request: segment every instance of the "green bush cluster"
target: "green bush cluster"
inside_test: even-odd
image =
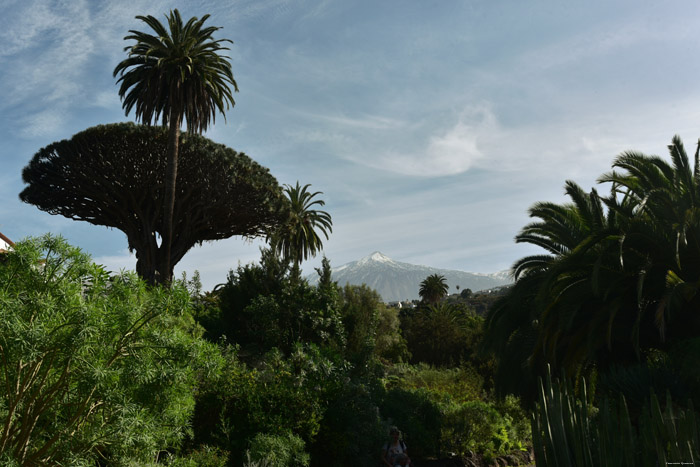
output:
[[[47,236],[17,243],[0,264],[0,419],[0,461],[5,465],[90,464],[101,458],[116,463],[147,463],[156,461],[161,451],[177,447],[190,432],[190,420],[195,402],[195,390],[199,381],[220,371],[222,362],[215,347],[198,337],[201,333],[189,314],[189,297],[185,289],[176,285],[170,289],[150,288],[133,274],[110,275],[78,249],[70,246],[62,238]]]
[[[303,440],[290,432],[285,435],[273,435],[262,433],[258,433],[251,441],[250,452],[250,459],[257,462],[263,461],[270,467],[308,467],[310,460],[309,454],[305,450],[305,444]]]
[[[502,400],[492,400],[483,389],[483,379],[471,366],[465,365],[460,368],[437,368],[423,363],[416,365],[395,365],[387,376],[386,382],[391,389],[387,394],[385,407],[390,411],[400,411],[401,406],[412,407],[408,413],[397,417],[397,422],[403,425],[413,448],[416,443],[421,455],[444,455],[451,453],[462,455],[472,452],[492,457],[524,449],[529,445],[531,439],[528,416],[514,396],[509,396]],[[434,438],[436,432],[439,438]]]
[[[400,425],[414,459],[468,450],[502,453],[527,435],[514,435],[511,413],[485,400],[487,393],[482,375],[467,361],[455,368],[401,363],[409,356],[397,310],[387,308],[369,287],[339,286],[327,280],[316,287],[295,275],[290,267],[269,251],[263,251],[261,264],[239,267],[217,291],[203,294],[196,274],[169,287],[149,286],[133,275],[108,273],[59,238],[46,237],[17,243],[16,250],[0,263],[1,309],[0,354],[9,364],[1,374],[3,388],[26,388],[0,394],[0,416],[10,428],[3,436],[2,463],[9,465],[35,462],[93,465],[97,457],[113,464],[223,467],[233,465],[372,465],[378,461],[390,424]],[[480,443],[469,433],[479,433]]]

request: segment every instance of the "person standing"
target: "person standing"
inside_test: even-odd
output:
[[[390,441],[384,444],[382,459],[383,463],[389,467],[406,467],[410,465],[410,459],[407,454],[407,448],[405,443],[401,438],[401,432],[396,426],[392,426],[389,431]]]

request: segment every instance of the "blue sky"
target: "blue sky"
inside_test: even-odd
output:
[[[563,201],[563,182],[570,178],[589,190],[619,152],[630,149],[663,156],[673,134],[680,134],[690,151],[700,135],[700,65],[700,2],[617,1],[565,2],[546,1],[264,0],[232,1],[84,1],[0,0],[0,196],[0,232],[15,240],[49,231],[63,236],[113,270],[135,267],[123,232],[47,214],[20,202],[21,170],[41,147],[98,124],[134,120],[123,112],[111,70],[125,55],[123,38],[129,29],[148,29],[134,16],[151,14],[162,20],[167,11],[178,7],[185,18],[211,13],[209,24],[223,27],[217,36],[234,40],[230,55],[239,89],[235,105],[205,136],[246,153],[271,170],[281,184],[308,183],[322,195],[335,226],[324,251],[335,267],[378,251],[398,261],[477,272],[493,272],[508,268],[517,258],[535,251],[512,240],[528,219],[527,208],[539,200]],[[206,289],[225,280],[228,269],[259,259],[259,243],[234,238],[193,248],[175,270],[200,271]],[[318,258],[303,265],[307,273],[321,262]]]

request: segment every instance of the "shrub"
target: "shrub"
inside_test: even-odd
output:
[[[270,250],[262,250],[260,265],[239,266],[236,272],[230,271],[226,284],[218,290],[218,304],[213,304],[210,309],[201,311],[198,315],[207,329],[209,338],[215,341],[225,335],[230,343],[234,343],[258,355],[264,354],[275,347],[288,354],[297,342],[311,343],[330,348],[341,353],[345,347],[345,335],[338,302],[337,287],[315,287],[291,275],[287,264]]]
[[[440,407],[432,398],[430,392],[424,389],[407,389],[396,388],[386,391],[380,406],[380,412],[382,416],[389,420],[391,424],[396,425],[401,429],[412,456],[417,458],[437,455],[440,447],[440,435],[442,424],[442,417]]]
[[[477,452],[490,454],[500,451],[503,444],[507,442],[507,432],[504,433],[505,425],[503,419],[496,409],[484,402],[475,400],[462,403],[448,405],[445,411],[442,434],[443,438],[444,448],[462,455],[471,450]]]
[[[403,364],[394,366],[388,370],[387,379],[392,385],[399,384],[404,388],[416,389],[421,388],[429,390],[435,397],[436,401],[443,400],[447,397],[456,402],[481,399],[485,397],[483,389],[483,378],[470,365],[466,364],[458,368],[437,368],[424,363],[414,365]]]
[[[375,402],[375,396],[376,388],[372,388],[371,381],[346,381],[339,390],[329,395],[328,406],[321,424],[320,430],[311,447],[311,453],[314,460],[319,460],[319,465],[332,467],[339,466],[373,465],[377,461],[379,449],[386,440],[386,427],[380,418],[378,408]]]
[[[228,459],[228,452],[212,446],[204,445],[191,452],[186,455],[180,456],[174,456],[170,459],[166,459],[164,463],[169,467],[226,467]]]
[[[310,460],[310,456],[305,451],[305,444],[303,440],[290,432],[285,435],[273,435],[260,433],[255,436],[251,442],[250,451],[250,459],[258,462],[263,461],[270,467],[308,467]]]
[[[231,458],[239,458],[243,456],[250,440],[259,432],[283,437],[290,432],[309,442],[318,434],[328,401],[338,388],[341,371],[336,363],[328,358],[315,346],[297,344],[291,354],[286,355],[276,350],[269,352],[255,368],[249,367],[238,358],[238,352],[234,349],[228,349],[226,357],[228,362],[221,378],[203,390],[199,397],[194,419],[195,442],[216,445],[231,452]]]
[[[412,357],[412,363],[424,362],[435,366],[449,366],[459,364],[463,361],[473,357],[476,352],[476,343],[481,336],[483,319],[475,314],[472,310],[460,304],[450,304],[446,302],[442,302],[435,305],[427,306],[422,306],[414,312],[403,314],[401,324],[408,349]]]
[[[42,465],[63,463],[74,465],[93,463],[98,456],[116,464],[134,462],[143,464],[155,460],[159,451],[179,444],[187,431],[194,404],[194,390],[200,375],[217,371],[220,364],[216,348],[196,337],[197,328],[189,314],[189,297],[186,290],[178,286],[168,289],[147,286],[133,274],[123,274],[112,277],[77,248],[69,246],[63,239],[48,235],[19,242],[0,264],[0,356],[3,370],[0,374],[0,423],[6,428],[0,435],[0,451],[2,464]]]

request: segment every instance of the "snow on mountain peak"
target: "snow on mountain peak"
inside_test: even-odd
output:
[[[381,252],[375,251],[370,256],[365,257],[358,261],[358,265],[366,264],[371,261],[385,263],[393,263],[392,259],[382,254]]]

